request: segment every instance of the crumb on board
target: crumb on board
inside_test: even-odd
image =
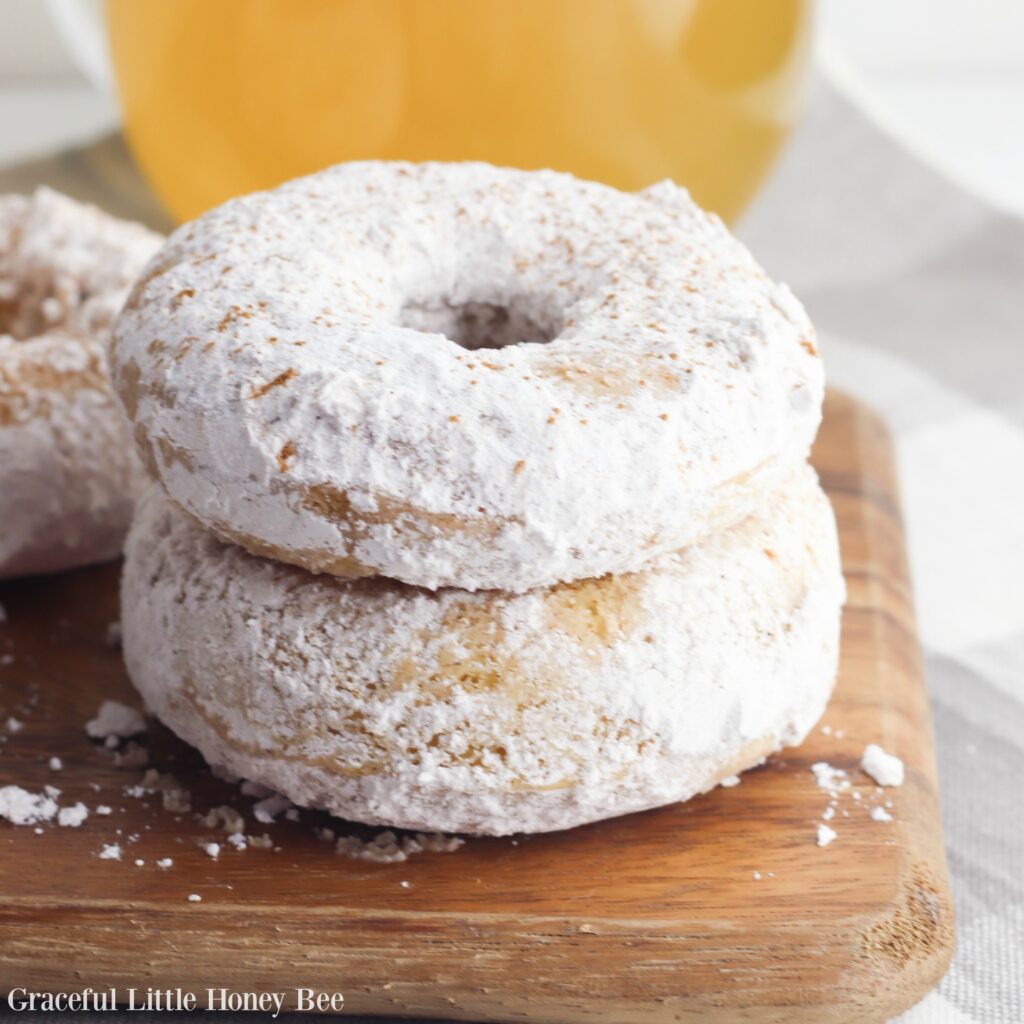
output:
[[[80,827],[89,816],[89,812],[86,806],[82,802],[78,802],[71,806],[62,808],[59,810],[57,818],[59,826],[66,827]]]
[[[817,846],[822,847],[827,846],[836,839],[837,833],[827,825],[820,823],[817,825],[816,838]]]
[[[86,733],[90,738],[108,741],[112,738],[116,740],[130,737],[146,731],[146,722],[141,712],[118,701],[104,700],[95,717],[86,722]]]
[[[51,820],[59,811],[54,799],[48,795],[34,794],[18,786],[9,785],[0,788],[0,817],[15,825],[33,825],[39,822]]]
[[[331,844],[337,854],[359,860],[383,864],[403,862],[416,853],[449,852],[459,849],[466,841],[456,836],[423,833],[400,835],[386,828],[366,838],[338,833],[332,828],[315,828],[316,837]],[[58,803],[62,790],[48,783],[38,794],[13,785],[0,788],[0,817],[15,825],[51,824],[78,829],[92,814],[104,818],[112,816],[116,809],[108,804],[99,803],[91,810],[81,800],[62,808]],[[143,768],[149,764],[148,749],[129,738],[147,730],[143,712],[117,701],[105,700],[84,728],[88,736],[115,751],[115,766],[123,768]],[[249,848],[282,851],[269,834],[247,835],[244,813],[225,803],[193,817],[201,825],[227,833],[222,842],[200,839],[198,844],[211,859],[218,860],[226,842],[238,852]],[[191,811],[191,793],[174,775],[148,768],[138,783],[123,786],[124,795],[139,799],[159,793],[163,809],[179,816]],[[230,782],[241,783],[242,794],[256,799],[251,812],[258,822],[271,825],[281,817],[290,822],[301,821],[301,810],[282,795],[254,782],[244,782],[223,772]],[[100,860],[125,861],[127,849],[142,839],[142,831],[126,835],[126,829],[114,828],[115,835],[94,854]],[[167,871],[175,862],[169,857],[148,858],[136,857],[130,860],[139,868],[150,862]],[[53,773],[64,770],[63,760],[54,754],[46,762]],[[16,733],[22,729],[22,722],[12,716],[6,720],[7,732]],[[723,780],[726,787],[738,783],[738,776]],[[401,881],[401,888],[413,888],[411,881]],[[35,827],[36,835],[45,835],[45,828]],[[102,787],[92,782],[91,789],[98,793]],[[186,841],[180,834],[176,842]]]
[[[228,805],[219,805],[212,808],[204,815],[197,815],[198,822],[208,828],[221,828],[229,835],[245,833],[245,821],[243,815],[234,808]]]
[[[833,796],[837,796],[851,787],[845,770],[834,767],[827,762],[822,761],[811,764],[811,771],[814,776],[817,785]]]
[[[148,769],[143,777],[142,788],[145,793],[160,793],[163,808],[177,814],[188,813],[191,809],[191,794],[174,775],[167,773],[161,773],[153,769]]]
[[[289,810],[292,806],[291,801],[287,798],[271,791],[269,795],[264,796],[253,808],[253,815],[259,823],[271,824],[278,815]]]
[[[381,863],[403,863],[411,855],[422,852],[452,852],[464,845],[464,840],[458,837],[434,833],[417,833],[413,836],[398,836],[389,829],[379,833],[370,840],[364,840],[352,835],[337,837],[335,845],[336,853],[355,859]]]
[[[864,771],[881,786],[896,787],[902,785],[905,775],[905,769],[902,760],[894,755],[888,753],[877,744],[868,744],[865,748],[861,761],[861,766]]]

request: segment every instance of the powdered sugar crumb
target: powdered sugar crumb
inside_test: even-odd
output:
[[[434,833],[417,833],[413,836],[398,836],[389,829],[379,833],[370,840],[364,840],[352,835],[338,837],[335,847],[336,853],[355,859],[381,863],[403,863],[411,855],[422,852],[452,852],[464,845],[464,840],[458,837]]]
[[[825,824],[818,824],[816,834],[817,847],[823,847],[827,846],[837,838],[837,832]]]
[[[19,786],[10,785],[0,788],[0,816],[15,825],[28,825],[53,819],[58,810],[55,800],[47,795],[33,794]]]
[[[888,753],[882,748],[876,744],[868,744],[865,748],[861,761],[861,768],[880,785],[893,787],[902,785],[905,775],[904,763],[896,756]]]
[[[179,814],[186,813],[191,810],[191,796],[189,792],[173,775],[159,772],[153,769],[149,769],[144,776],[142,784],[143,792],[148,793],[160,792],[163,809]]]
[[[229,841],[234,834],[245,833],[245,821],[240,812],[228,805],[220,805],[210,809],[205,815],[197,816],[198,822],[208,828],[215,828],[222,827],[224,832],[228,833]]]
[[[845,770],[836,768],[825,762],[817,762],[811,765],[811,770],[819,787],[826,790],[833,798],[851,787]]]
[[[91,738],[108,740],[112,737],[116,739],[134,736],[146,730],[146,722],[141,712],[118,701],[105,700],[100,707],[97,715],[86,723],[86,732]]]
[[[57,818],[59,826],[68,827],[79,827],[88,818],[89,814],[87,807],[82,802],[78,802],[72,806],[61,808],[58,813]]]
[[[277,816],[292,807],[291,802],[288,798],[276,793],[271,792],[271,795],[260,800],[253,808],[253,814],[257,821],[266,824],[272,823]],[[244,793],[246,783],[242,785]]]

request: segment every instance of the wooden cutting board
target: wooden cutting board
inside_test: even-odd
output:
[[[419,854],[404,863],[383,865],[346,859],[315,837],[314,826],[353,830],[318,813],[264,827],[278,849],[224,850],[214,862],[198,842],[219,838],[193,818],[163,810],[158,798],[123,795],[142,773],[115,769],[111,753],[87,739],[83,726],[106,696],[135,702],[117,651],[105,646],[106,625],[116,618],[116,565],[0,586],[9,621],[0,627],[0,683],[0,723],[13,714],[25,724],[0,746],[0,784],[61,787],[61,803],[110,804],[112,816],[91,815],[80,828],[0,826],[0,987],[67,992],[93,986],[183,988],[206,1000],[206,988],[284,992],[291,1006],[297,986],[344,993],[346,1013],[401,1014],[481,1021],[880,1021],[917,1001],[942,975],[952,954],[953,924],[940,827],[932,736],[913,617],[889,441],[878,419],[848,398],[832,394],[814,459],[838,514],[848,590],[840,680],[827,716],[804,745],[743,776],[741,784],[682,804],[556,834],[510,839],[471,839],[456,853]],[[251,801],[211,776],[194,753],[154,724],[149,738],[153,766],[173,773],[192,791],[195,810],[229,802],[246,810]],[[829,796],[816,785],[809,766],[820,759],[847,771],[852,783],[830,822],[838,838],[819,849],[814,836]],[[907,782],[881,794],[857,766],[868,742],[877,742],[906,761]],[[866,808],[890,800],[893,822],[874,821]],[[103,843],[123,845],[123,861],[98,859]],[[60,772],[47,766],[53,754],[64,761]]]

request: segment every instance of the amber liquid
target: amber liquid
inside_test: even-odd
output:
[[[525,168],[552,167],[630,190],[668,176],[688,187],[700,203],[733,220],[766,172],[795,117],[808,53],[810,0],[144,0],[106,0],[108,29],[127,137],[142,168],[173,217],[187,219],[225,199],[351,158],[476,159]]]

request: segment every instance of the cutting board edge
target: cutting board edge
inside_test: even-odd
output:
[[[421,941],[424,959],[437,952],[436,936],[470,928],[473,936],[458,946],[467,963],[480,956],[494,956],[495,936],[513,939],[505,953],[513,970],[530,964],[523,952],[539,944],[552,962],[580,956],[581,945],[592,947],[619,981],[627,977],[638,942],[653,941],[673,951],[663,977],[647,974],[647,992],[627,986],[618,993],[606,989],[598,1006],[577,1001],[597,990],[583,987],[574,996],[555,974],[547,980],[551,995],[537,990],[541,977],[530,978],[528,1019],[568,1021],[686,1020],[692,1014],[733,1011],[737,1005],[721,1002],[721,993],[704,999],[672,991],[672,980],[706,949],[709,936],[728,938],[726,928],[695,936],[692,921],[643,920],[624,922],[622,918],[537,916],[525,931],[523,915],[339,911],[324,909],[293,918],[294,937],[314,928],[305,950],[319,960],[320,978],[355,983],[348,1012],[441,1014],[457,1019],[522,1020],[522,1008],[503,1017],[473,983],[440,985],[437,995],[410,997],[397,1004],[393,995],[363,992],[349,965],[365,964],[368,951],[380,954],[383,939],[400,929],[400,942]],[[903,637],[901,656],[906,673],[914,678],[917,711],[922,705],[928,763],[919,780],[912,771],[909,785],[920,791],[921,812],[906,822],[895,899],[861,914],[835,918],[838,927],[857,923],[857,938],[870,937],[866,953],[850,949],[849,931],[825,941],[813,932],[774,933],[774,939],[797,940],[811,961],[854,953],[845,975],[825,974],[812,987],[822,995],[810,1003],[746,1004],[751,1020],[847,1020],[852,1012],[861,1020],[882,1020],[919,1000],[943,974],[954,951],[952,913],[939,820],[932,737],[918,646]],[[196,937],[198,920],[216,948],[232,948],[240,939],[230,931],[248,916],[254,925],[274,913],[286,924],[293,920],[278,909],[206,904],[197,920],[196,907],[157,905],[127,899],[35,904],[36,915],[43,911],[38,933],[24,920],[22,903],[0,897],[0,990],[21,984],[14,971],[31,963],[64,991],[83,988],[74,964],[52,955],[53,926],[72,931],[81,947],[99,953],[114,927],[107,916],[116,905],[127,913],[126,924],[142,930],[131,936],[137,958],[90,956],[91,969],[113,979],[146,977],[166,988],[176,970],[195,969],[195,959],[211,952],[178,942],[178,957],[151,944],[161,932]],[[880,418],[845,396],[832,393],[829,407],[856,406],[863,446],[875,462],[867,490],[896,495],[891,446]],[[892,621],[880,621],[879,644],[896,646],[900,622],[912,621],[904,548],[900,539],[894,598],[908,603]],[[778,942],[752,943],[749,928],[740,953],[770,962],[778,953]],[[318,946],[315,939],[326,919],[344,930],[349,946]],[[272,957],[276,948],[270,935],[264,951],[251,931],[240,940],[248,955]],[[910,934],[931,936],[917,952],[900,940],[909,922]],[[794,985],[790,993],[810,998],[811,990]],[[396,944],[387,963],[409,949]],[[597,929],[597,934],[579,932],[581,923]],[[465,1001],[465,1007],[447,1002],[457,997]],[[486,922],[489,936],[475,931]],[[40,966],[47,950],[51,952],[45,969]],[[444,959],[434,966],[443,973]],[[885,649],[879,656],[889,665]]]

